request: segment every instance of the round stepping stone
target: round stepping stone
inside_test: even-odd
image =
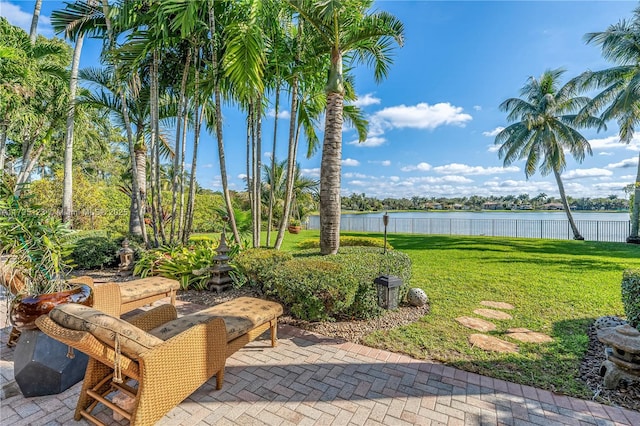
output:
[[[492,309],[477,309],[473,311],[473,312],[478,315],[482,316],[486,318],[502,320],[508,320],[512,319],[512,315],[505,313],[501,311],[497,311]]]
[[[469,342],[473,347],[477,347],[484,350],[489,351],[505,353],[514,353],[518,352],[518,345],[499,339],[495,337],[482,334],[472,334],[469,338]]]
[[[506,336],[522,342],[529,343],[547,343],[553,341],[551,337],[542,333],[532,331],[525,328],[513,328],[507,330]]]
[[[496,329],[496,325],[488,321],[477,318],[462,316],[464,317],[455,318],[457,322],[466,327],[479,331],[485,332],[492,331]]]
[[[512,310],[516,308],[514,306],[510,304],[505,302],[489,301],[481,301],[480,303],[481,305],[493,308],[499,309]]]

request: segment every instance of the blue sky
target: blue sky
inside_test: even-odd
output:
[[[630,17],[638,3],[629,1],[493,1],[387,1],[376,2],[376,8],[393,13],[405,24],[406,46],[397,50],[389,77],[379,85],[374,82],[371,70],[363,67],[355,71],[358,102],[370,120],[369,137],[365,143],[357,143],[357,136],[351,128],[343,131],[342,194],[361,193],[380,198],[387,197],[501,195],[527,193],[534,196],[542,192],[557,197],[558,191],[552,175],[544,177],[537,173],[526,181],[522,162],[516,162],[505,170],[493,144],[495,132],[506,124],[506,116],[497,106],[508,97],[516,97],[529,76],[538,76],[547,69],[565,68],[567,80],[588,69],[596,70],[611,66],[601,56],[598,47],[584,44],[583,35],[588,32],[604,31],[609,25]],[[629,146],[618,143],[616,123],[609,123],[607,131],[588,130],[583,133],[591,142],[593,155],[579,164],[569,158],[563,177],[567,194],[574,197],[626,196],[621,188],[635,181],[640,147],[640,138],[635,138]],[[245,157],[244,116],[230,107],[224,111],[224,127],[230,187],[240,190],[244,189]],[[198,181],[206,188],[220,189],[215,138],[206,134],[199,155]],[[0,2],[0,14],[25,29],[29,28],[34,1],[4,1]],[[48,18],[52,10],[64,7],[62,2],[44,0],[39,31],[46,36],[53,35]],[[304,175],[319,177],[320,155],[320,151],[312,158],[299,157]],[[98,46],[89,41],[84,46],[81,67],[96,66]],[[287,118],[279,121],[277,158],[285,159]],[[273,114],[264,120],[264,146],[272,146]],[[271,153],[264,151],[265,162]]]

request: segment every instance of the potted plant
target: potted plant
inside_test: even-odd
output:
[[[288,227],[288,231],[293,234],[298,234],[301,230],[301,224],[300,220],[296,219],[290,219]]]

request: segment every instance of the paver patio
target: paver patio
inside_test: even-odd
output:
[[[164,417],[158,425],[427,425],[556,425],[640,425],[640,412],[609,406],[556,394],[551,392],[470,373],[440,364],[413,359],[409,357],[316,335],[284,324],[279,330],[279,345],[271,349],[268,340],[257,340],[235,354],[227,362],[224,388],[219,391],[215,391],[215,378],[209,381]],[[73,414],[80,387],[80,383],[58,395],[24,399],[13,382],[13,350],[5,347],[10,327],[3,327],[0,336],[0,366],[3,394],[8,393],[0,402],[0,425],[50,425],[89,424],[85,421],[73,422]],[[112,420],[110,412],[104,410],[98,413],[98,419],[108,424],[123,424]],[[179,308],[182,314],[202,307],[180,303]]]

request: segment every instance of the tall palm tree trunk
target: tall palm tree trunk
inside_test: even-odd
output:
[[[327,101],[325,127],[321,165],[320,190],[320,247],[322,255],[334,254],[338,252],[340,240],[340,223],[341,205],[340,198],[341,176],[342,144],[342,136],[344,93],[342,70],[342,56],[340,51],[334,48],[331,55],[331,67],[327,87]]]
[[[634,197],[632,209],[631,220],[631,231],[630,235],[627,239],[628,243],[640,244],[640,237],[639,233],[640,223],[640,156],[639,154],[637,174],[635,184],[634,193]]]
[[[136,176],[137,166],[136,162],[134,138],[130,120],[126,94],[124,88],[120,87],[116,89],[121,101],[121,108],[127,136],[129,150],[132,169],[132,192],[137,212],[137,220],[141,223],[143,223],[140,195],[138,185],[138,180]],[[107,29],[107,49],[112,49],[115,42],[111,20],[109,16],[109,5],[108,0],[102,0],[102,7]],[[145,227],[141,226],[141,235],[145,246],[148,247],[148,240]],[[114,63],[114,68],[117,80],[119,67],[117,63]]]
[[[67,113],[64,158],[63,192],[62,201],[62,221],[65,223],[70,223],[72,218],[73,204],[72,198],[73,192],[73,153],[76,94],[78,82],[78,73],[84,35],[80,33],[75,43],[72,63],[70,83],[69,106]]]
[[[175,152],[173,167],[171,215],[171,220],[170,241],[173,242],[176,234],[180,229],[176,230],[176,222],[178,195],[181,177],[180,171],[181,159],[183,154],[181,150],[182,145],[181,140],[183,136],[182,128],[183,122],[183,115],[186,110],[186,87],[190,63],[191,53],[191,48],[188,48],[186,61],[183,70],[180,89],[176,129]]]
[[[270,182],[268,214],[268,218],[266,236],[266,244],[269,248],[271,239],[271,232],[273,217],[274,194],[275,190],[275,168],[277,140],[277,132],[279,108],[280,88],[279,82],[275,91],[275,105],[274,107],[275,111],[274,124],[273,139],[271,159]]]
[[[35,45],[36,40],[37,36],[37,27],[39,19],[42,4],[42,0],[36,0],[34,8],[30,30],[30,42],[32,46]]]
[[[330,93],[327,97],[326,119],[321,164],[320,193],[320,247],[322,255],[334,254],[338,253],[340,238],[340,221],[341,205],[340,198],[342,146],[342,130],[343,118],[342,114],[343,102],[343,95],[339,93]]]
[[[214,91],[215,104],[216,136],[218,148],[223,195],[229,220],[236,243],[241,246],[241,241],[236,224],[233,207],[228,189],[228,185],[222,128],[221,95],[220,90],[219,75],[215,75],[216,80]],[[209,25],[211,33],[212,61],[212,66],[215,74],[219,74],[216,45],[215,16],[213,0],[209,5]]]
[[[553,170],[554,174],[558,187],[561,200],[569,222],[571,228],[574,235],[574,240],[584,240],[584,237],[580,233],[575,222],[568,204],[564,188],[559,171],[554,167]]]
[[[255,247],[260,247],[262,214],[261,191],[261,173],[262,166],[261,155],[262,145],[261,147],[262,131],[262,119],[261,96],[258,96],[254,110],[255,132],[255,142],[254,181],[254,193],[255,215],[254,244]]]

